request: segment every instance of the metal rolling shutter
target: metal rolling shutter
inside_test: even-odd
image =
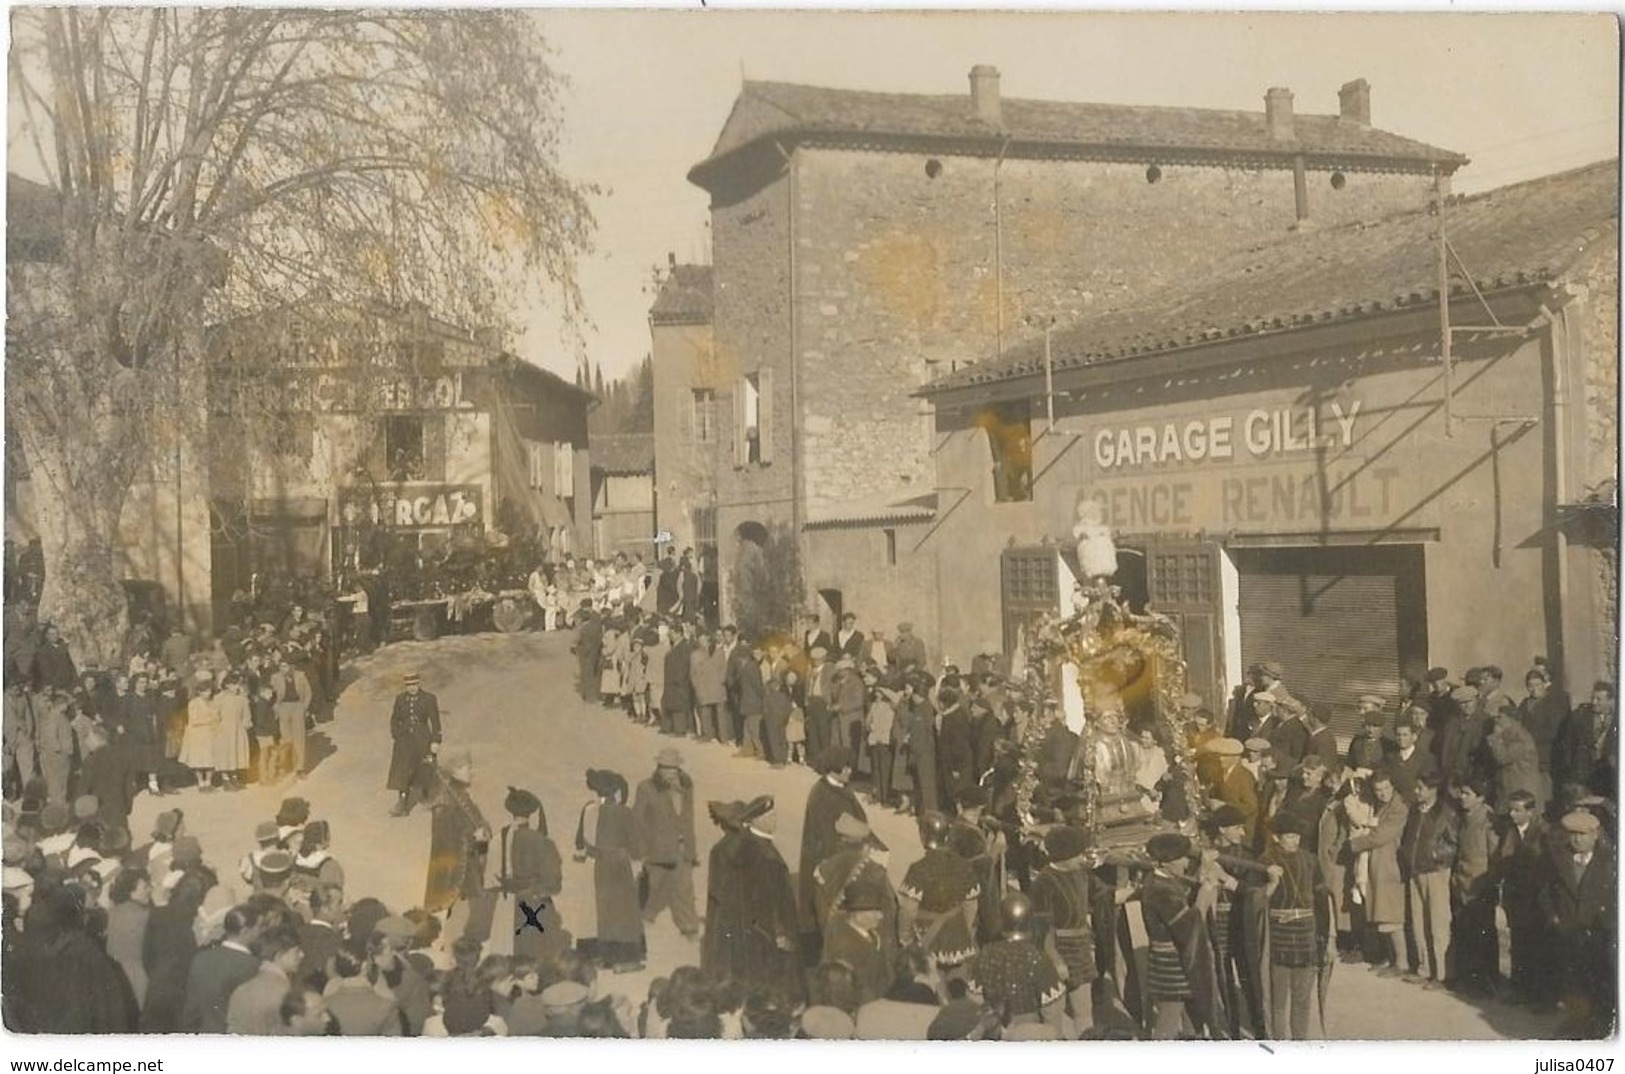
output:
[[[1335,733],[1344,741],[1357,730],[1358,716],[1354,698],[1367,693],[1381,695],[1391,703],[1398,701],[1407,665],[1414,663],[1411,644],[1415,623],[1401,623],[1402,614],[1411,615],[1421,587],[1403,558],[1370,550],[1270,549],[1235,553],[1240,576],[1239,605],[1243,666],[1271,659],[1283,665],[1288,691],[1327,716]]]

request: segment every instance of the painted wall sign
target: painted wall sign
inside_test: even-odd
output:
[[[1100,480],[1087,485],[1083,491],[1101,503],[1107,525],[1117,532],[1207,529],[1252,529],[1310,531],[1326,526],[1345,529],[1369,529],[1398,523],[1416,499],[1401,467],[1388,464],[1369,466],[1360,460],[1343,458],[1338,464],[1322,469],[1310,464],[1260,466],[1246,471],[1210,472],[1188,477],[1154,475]]]
[[[232,403],[269,412],[285,411],[326,413],[371,410],[383,412],[470,410],[476,405],[465,393],[464,373],[456,372],[434,377],[377,377],[368,382],[352,372],[300,369],[270,372],[263,381],[233,382],[223,378],[211,387],[218,413],[231,413]]]
[[[1241,415],[1221,415],[1162,422],[1101,427],[1090,436],[1094,463],[1100,470],[1178,465],[1208,461],[1223,462],[1242,456],[1260,460],[1287,457],[1329,449],[1347,449],[1354,443],[1356,420],[1362,406],[1358,399],[1347,403],[1332,401],[1318,414],[1314,408],[1288,407],[1252,409]]]
[[[340,518],[343,524],[349,526],[369,525],[400,529],[423,529],[482,523],[483,517],[481,489],[475,485],[429,485],[408,484],[379,488],[374,495],[365,489],[346,489],[341,492]]]

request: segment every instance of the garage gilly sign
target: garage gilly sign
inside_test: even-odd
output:
[[[1101,503],[1108,526],[1124,532],[1209,530],[1304,531],[1335,525],[1355,530],[1389,524],[1411,499],[1403,469],[1385,459],[1371,460],[1352,454],[1359,437],[1362,401],[1329,401],[1320,409],[1286,406],[1253,408],[1241,414],[1197,415],[1164,420],[1106,425],[1087,432],[1090,477],[1081,492]]]
[[[379,488],[374,495],[363,489],[348,489],[341,495],[340,518],[345,527],[367,525],[399,529],[425,529],[482,523],[483,519],[481,489],[474,485],[404,485]]]

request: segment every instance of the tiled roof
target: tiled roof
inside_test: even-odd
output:
[[[654,472],[654,438],[652,434],[620,434],[593,436],[590,440],[589,448],[592,468],[611,475],[627,475],[650,474]]]
[[[1438,303],[1436,221],[1429,211],[1399,214],[1379,221],[1300,233],[1220,260],[1199,279],[1134,306],[1090,318],[1052,333],[1052,363],[1055,371],[1147,356],[1171,350],[1313,326]],[[1587,250],[1618,244],[1618,160],[1612,160],[1449,202],[1446,219],[1448,241],[1480,290],[1487,293],[1556,279]],[[1024,343],[999,360],[990,359],[961,369],[924,387],[922,395],[1044,374],[1043,344],[1039,340]],[[1471,288],[1453,262],[1451,295],[1471,295]]]
[[[1293,139],[1272,139],[1263,112],[1009,99],[1001,100],[1001,123],[997,128],[977,117],[969,93],[955,96],[872,92],[771,82],[746,81],[710,157],[693,168],[688,178],[703,187],[731,155],[768,138],[822,144],[893,147],[900,143],[939,143],[962,152],[1015,157],[1073,156],[1154,161],[1186,160],[1289,167],[1294,156],[1303,155],[1308,166],[1428,173],[1435,164],[1448,172],[1466,163],[1465,156],[1333,115],[1295,114]]]
[[[806,528],[831,528],[841,526],[927,521],[935,517],[938,496],[934,491],[924,493],[904,491],[893,491],[835,503],[808,503]]]
[[[661,286],[650,312],[650,321],[655,324],[709,324],[713,314],[712,267],[707,265],[678,264],[673,266]]]

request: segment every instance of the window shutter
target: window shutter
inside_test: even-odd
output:
[[[388,417],[374,420],[368,469],[375,480],[387,480],[390,468],[388,454]]]
[[[573,443],[558,443],[554,448],[556,494],[561,498],[569,498],[574,496],[574,472]]]
[[[443,482],[447,479],[447,417],[443,415],[430,415],[422,418],[424,465],[425,478],[430,481]]]
[[[733,397],[733,454],[735,466],[744,466],[748,460],[748,447],[745,434],[746,422],[746,411],[745,407],[747,384],[742,378],[736,382]]]
[[[757,372],[758,390],[758,430],[759,460],[763,465],[773,462],[773,449],[774,427],[772,403],[773,397],[772,368],[764,367]]]

